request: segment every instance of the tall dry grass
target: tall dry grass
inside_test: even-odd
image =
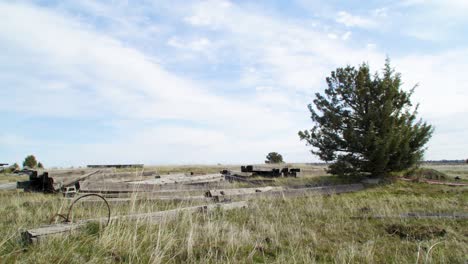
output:
[[[136,263],[417,263],[464,263],[468,255],[468,220],[440,219],[403,219],[399,218],[377,219],[355,219],[351,217],[373,215],[392,216],[408,212],[468,212],[468,195],[466,189],[423,184],[395,183],[356,193],[327,196],[314,195],[301,198],[264,198],[250,202],[249,208],[230,211],[218,211],[207,214],[199,213],[193,214],[183,213],[174,220],[151,223],[146,218],[133,221],[113,221],[106,229],[96,224],[89,224],[82,230],[48,240],[35,245],[25,245],[20,242],[19,230],[39,226],[48,222],[52,214],[66,210],[69,202],[62,200],[59,196],[17,192],[1,192],[0,259],[2,263],[22,262],[27,263],[115,263],[119,262]],[[111,206],[113,215],[158,211],[195,205],[189,202],[135,201],[120,203]],[[75,219],[105,215],[105,208],[97,204],[84,203],[76,206]],[[411,234],[407,238],[388,232],[388,226],[400,227]],[[444,234],[431,234],[433,229],[444,229]],[[411,237],[412,229],[418,237]]]

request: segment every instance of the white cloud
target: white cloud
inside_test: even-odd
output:
[[[167,44],[171,46],[177,48],[184,49],[188,49],[194,51],[206,51],[211,48],[213,47],[213,43],[208,39],[203,37],[188,41],[186,40],[181,40],[176,37],[172,37],[168,40]]]
[[[372,28],[376,26],[376,22],[373,20],[354,15],[351,14],[345,11],[339,11],[337,15],[336,21],[348,27]]]
[[[351,37],[352,33],[353,32],[348,31],[344,33],[341,37],[342,40],[347,40]]]
[[[243,80],[248,80],[248,83],[257,82],[254,86],[270,85],[273,83],[294,91],[306,92],[312,94],[322,87],[325,75],[336,66],[349,63],[356,64],[363,61],[383,63],[385,55],[363,48],[350,48],[341,43],[334,41],[339,37],[335,34],[320,31],[315,27],[281,20],[270,17],[248,10],[244,10],[237,6],[231,5],[223,11],[222,16],[218,14],[218,8],[212,8],[212,2],[200,2],[192,5],[188,17],[195,17],[206,22],[190,25],[211,29],[215,28],[223,32],[223,36],[231,46],[224,47],[225,49],[242,50],[242,53],[236,55],[244,57],[249,61],[255,60],[257,66],[255,72],[244,72]],[[344,38],[350,36],[346,32]]]
[[[125,144],[107,143],[91,145],[93,156],[77,150],[75,159],[79,160],[79,154],[83,157],[94,157],[97,161],[107,157],[112,160],[152,154],[155,150],[163,158],[170,148],[180,152],[193,151],[185,161],[201,162],[223,160],[228,160],[210,147],[202,154],[196,153],[201,141],[227,151],[221,153],[230,157],[243,154],[237,150],[231,155],[228,152],[239,147],[239,143],[249,146],[254,139],[256,148],[252,148],[250,157],[256,156],[262,158],[260,153],[271,147],[272,143],[265,134],[275,135],[275,140],[290,136],[284,133],[284,128],[294,128],[293,119],[286,113],[274,112],[269,108],[248,100],[239,101],[215,95],[204,89],[199,84],[172,74],[153,61],[148,60],[142,52],[125,46],[119,41],[104,35],[95,33],[53,12],[25,5],[0,4],[0,11],[2,18],[0,25],[0,39],[3,46],[13,51],[5,56],[19,64],[14,68],[10,68],[0,76],[2,83],[8,82],[8,88],[1,91],[1,95],[15,96],[0,106],[2,110],[32,113],[36,115],[90,118],[99,115],[115,119],[149,120],[154,119],[171,119],[183,123],[185,119],[208,127],[201,130],[190,126],[167,130],[163,128],[151,129],[138,133],[138,137],[127,136],[117,140]],[[207,40],[199,39],[190,47],[198,49],[207,44]],[[111,154],[117,146],[127,150],[125,154]],[[37,94],[33,100],[20,95],[29,93]],[[154,142],[154,149],[145,150],[147,142]],[[271,126],[279,121],[283,127]],[[171,159],[178,159],[178,154],[172,154]],[[35,62],[29,65],[25,59]],[[175,140],[166,140],[170,136]],[[68,148],[77,148],[68,144]],[[118,129],[131,129],[127,127]]]
[[[226,19],[225,14],[231,10],[232,4],[228,1],[221,0],[219,1],[213,0],[205,1],[201,2],[194,7],[197,9],[195,13],[189,16],[185,17],[185,21],[192,25],[197,26],[208,26],[213,29],[217,29],[219,25]]]
[[[396,59],[394,60],[398,71],[402,72],[403,80],[408,88],[419,83],[419,88],[416,88],[415,95],[416,100],[421,103],[420,112],[433,117],[449,117],[453,114],[468,112],[468,91],[467,86],[468,80],[468,76],[459,73],[468,71],[468,63],[465,59],[468,55],[468,49],[462,49],[431,55],[411,55]]]
[[[448,9],[461,11],[468,10],[468,2],[464,0],[446,0],[442,1],[436,0],[402,0],[399,4],[403,6],[434,6],[439,8]]]
[[[378,8],[373,10],[372,13],[373,16],[381,18],[387,18],[389,16],[388,12],[388,10],[389,12],[388,7],[381,7],[383,8]]]
[[[331,39],[336,39],[339,37],[337,35],[333,33],[330,33],[326,35]]]

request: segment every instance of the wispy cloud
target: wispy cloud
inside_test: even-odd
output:
[[[377,23],[374,21],[370,19],[355,15],[353,15],[345,11],[339,11],[337,15],[336,21],[339,23],[343,24],[348,27],[355,27],[370,28],[375,27]]]

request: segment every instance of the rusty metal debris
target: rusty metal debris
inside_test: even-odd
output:
[[[92,196],[97,197],[102,200],[105,203],[108,210],[106,226],[109,224],[111,215],[111,211],[110,206],[106,198],[99,194],[92,193],[90,194],[86,194],[79,197],[74,200],[73,201],[69,207],[66,215],[61,214],[57,213],[51,219],[51,223],[57,216],[59,217],[63,219],[64,219],[63,223],[70,223],[71,221],[71,214],[73,210],[75,204],[80,200],[87,197],[91,197]]]

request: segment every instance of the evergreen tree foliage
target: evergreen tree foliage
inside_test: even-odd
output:
[[[271,152],[266,156],[266,159],[265,163],[269,164],[279,163],[284,163],[282,155],[276,152]]]
[[[40,162],[38,162],[37,167],[38,168],[43,169],[44,167],[42,163]]]
[[[308,105],[314,125],[312,129],[299,132],[299,137],[314,148],[310,151],[324,161],[333,163],[329,168],[330,173],[338,175],[347,175],[356,174],[374,176],[384,176],[393,171],[399,171],[409,168],[422,159],[425,150],[424,146],[431,137],[433,130],[432,126],[416,118],[418,105],[414,106],[410,100],[414,88],[410,91],[405,91],[400,88],[402,84],[400,74],[394,72],[390,65],[389,59],[387,59],[382,76],[376,73],[371,76],[368,64],[361,64],[358,69],[350,66],[339,68],[331,72],[331,76],[326,78],[328,86],[324,95],[317,93],[313,103]]]
[[[37,166],[37,161],[34,155],[30,155],[28,156],[27,156],[23,162],[23,167],[27,167],[34,168]]]

